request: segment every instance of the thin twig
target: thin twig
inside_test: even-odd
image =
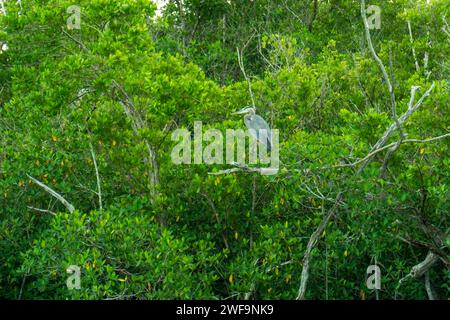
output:
[[[65,28],[63,27],[61,27],[62,32],[73,41],[78,44],[83,51],[88,52],[89,52],[88,48],[80,41],[75,38],[63,29]]]
[[[214,203],[207,193],[201,193],[201,194],[207,201],[213,212],[216,219],[216,221],[219,226],[222,226],[222,224],[220,220],[220,216],[218,211]],[[224,243],[226,248],[229,249],[229,247],[226,235],[222,229],[222,235]]]
[[[26,274],[24,274],[21,285],[19,294],[18,299],[19,300],[23,299],[22,298],[23,289],[25,285],[26,278],[27,278],[30,272],[31,267],[28,267]]]
[[[53,212],[49,210],[37,208],[31,206],[27,206],[28,209],[29,207],[29,209],[44,213],[48,213],[54,216],[56,216],[56,213]]]
[[[243,51],[253,37],[254,35],[253,33],[252,35],[245,45],[241,51],[239,48],[236,48],[238,57],[238,60],[239,66],[243,74],[246,81],[247,81],[249,93],[251,98],[253,108],[256,108],[254,96],[252,89],[251,82],[249,78],[246,73],[242,56],[243,52]]]

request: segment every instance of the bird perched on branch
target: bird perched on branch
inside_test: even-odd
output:
[[[255,139],[261,143],[266,146],[268,151],[271,151],[272,147],[272,133],[270,128],[266,121],[260,116],[256,114],[256,109],[253,107],[248,107],[248,106],[238,111],[231,114],[234,115],[244,115],[244,122],[248,129],[250,133]]]

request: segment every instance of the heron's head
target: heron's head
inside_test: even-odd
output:
[[[252,114],[254,115],[256,111],[255,108],[251,107],[248,107],[248,106],[236,112],[232,113],[232,115],[244,115],[248,114],[252,115]]]

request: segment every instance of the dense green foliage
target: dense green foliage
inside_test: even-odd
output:
[[[155,17],[156,6],[149,0],[28,0],[18,6],[15,1],[6,1],[7,15],[0,15],[0,42],[9,44],[0,56],[0,297],[11,299],[225,299],[293,299],[297,297],[308,240],[330,210],[336,209],[311,254],[306,299],[427,299],[424,277],[402,279],[431,252],[440,257],[427,272],[435,296],[447,299],[449,288],[448,232],[449,214],[449,160],[448,137],[425,142],[405,141],[394,151],[387,148],[377,153],[364,169],[362,160],[395,120],[385,80],[367,45],[358,1],[257,0],[253,1],[199,0],[169,1],[161,17]],[[401,126],[406,139],[424,140],[449,133],[449,31],[445,16],[450,16],[449,1],[377,1],[382,10],[381,29],[371,31],[373,44],[393,83],[397,116],[407,112],[412,86],[418,86],[415,104],[433,83],[434,87],[416,111]],[[171,133],[177,128],[193,129],[194,121],[203,121],[203,129],[243,128],[242,119],[230,113],[252,103],[248,85],[239,66],[236,47],[241,53],[259,115],[280,132],[280,172],[270,177],[244,172],[219,175],[209,175],[230,166],[201,164],[175,165],[171,159]],[[381,267],[382,289],[377,292],[366,287],[366,267],[376,263]],[[81,266],[81,290],[68,290],[66,269],[71,265]],[[67,8],[75,4],[81,8],[81,29],[66,29]],[[33,178],[52,188],[75,207],[73,213],[36,183]],[[383,145],[398,141],[402,133],[397,129]],[[408,30],[409,20],[413,41]]]

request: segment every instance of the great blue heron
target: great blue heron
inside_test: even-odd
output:
[[[248,129],[251,135],[258,141],[266,146],[268,151],[271,151],[272,145],[272,133],[270,128],[266,121],[260,116],[256,114],[255,108],[251,107],[245,107],[239,111],[232,113],[232,115],[240,115],[244,114],[244,122]]]

